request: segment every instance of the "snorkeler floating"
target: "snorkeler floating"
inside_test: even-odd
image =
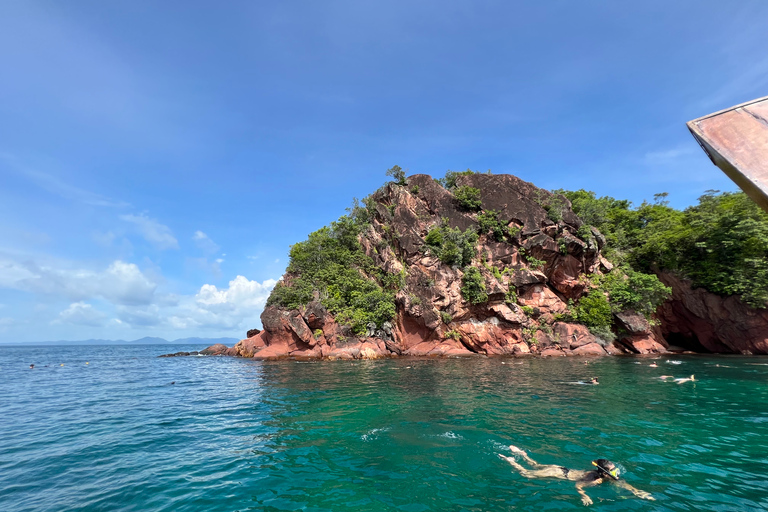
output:
[[[671,379],[678,384],[682,384],[686,382],[698,382],[694,375],[689,376],[691,377],[685,378],[675,378],[674,376],[670,375],[663,375],[658,378],[667,383],[667,379]]]
[[[519,455],[531,465],[533,469],[527,469],[521,465],[512,457],[499,454],[500,457],[506,460],[526,478],[553,478],[569,480],[576,482],[576,488],[581,497],[583,505],[587,506],[593,503],[591,499],[585,492],[584,488],[601,484],[606,481],[614,481],[619,486],[631,492],[640,499],[655,500],[650,493],[635,488],[620,478],[618,468],[611,462],[606,459],[598,459],[591,462],[597,468],[591,471],[577,470],[572,470],[563,466],[539,464],[529,457],[525,451],[514,446],[509,446],[512,452]]]

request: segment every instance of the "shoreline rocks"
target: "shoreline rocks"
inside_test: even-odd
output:
[[[165,354],[158,356],[159,357],[177,357],[192,356],[200,354],[201,352],[196,351],[188,352],[184,351],[180,351],[180,352]],[[209,347],[209,349],[204,350],[208,350],[213,347]],[[215,347],[216,345],[212,346]]]

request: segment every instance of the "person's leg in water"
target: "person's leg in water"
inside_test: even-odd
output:
[[[539,464],[531,458],[528,455],[525,451],[513,445],[510,445],[509,448],[512,452],[517,454],[523,457],[527,462],[533,466],[539,466]]]
[[[538,463],[528,456],[526,452],[521,449],[514,446],[510,446],[510,450],[524,458],[533,468],[527,469],[521,465],[512,457],[506,456],[499,454],[500,457],[506,460],[526,478],[551,478],[566,479],[570,480],[570,470],[562,466],[554,465],[544,465]]]

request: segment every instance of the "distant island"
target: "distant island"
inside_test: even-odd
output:
[[[768,217],[742,193],[705,193],[698,205],[680,212],[668,206],[665,193],[634,209],[630,203],[584,191],[547,191],[511,175],[450,171],[439,181],[427,175],[407,176],[397,165],[387,172],[395,179],[361,201],[355,199],[348,215],[309,235],[308,240],[292,245],[287,271],[271,293],[261,317],[264,331],[254,330],[234,346],[216,345],[211,352],[245,357],[372,358],[399,355],[430,356],[533,354],[545,356],[639,354],[685,351],[754,354],[768,354]]]
[[[182,338],[169,341],[158,337],[145,337],[138,339],[129,341],[123,340],[109,340],[99,339],[79,340],[73,341],[67,340],[15,343],[11,342],[1,343],[4,345],[21,345],[25,346],[46,345],[60,345],[64,346],[69,345],[171,345],[196,345],[227,344],[236,343],[239,339],[226,337],[220,338],[202,338],[196,337]]]

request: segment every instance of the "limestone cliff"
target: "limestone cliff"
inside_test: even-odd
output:
[[[371,358],[394,355],[444,356],[477,353],[481,354],[602,355],[606,354],[664,352],[666,345],[657,328],[654,332],[643,317],[628,311],[616,315],[614,327],[620,339],[606,342],[594,335],[583,325],[563,321],[570,300],[577,301],[589,289],[590,277],[611,271],[612,265],[601,256],[604,239],[598,230],[584,226],[565,199],[511,175],[472,174],[459,175],[450,191],[428,175],[413,175],[400,184],[389,183],[370,197],[368,205],[371,215],[358,239],[363,250],[376,266],[389,274],[400,273],[404,279],[395,297],[395,317],[381,325],[369,324],[366,334],[355,334],[328,312],[319,293],[303,306],[293,309],[269,305],[261,315],[263,331],[249,331],[249,337],[223,352],[232,355],[262,358],[284,357]],[[444,263],[426,241],[428,235],[438,227],[477,232],[471,264],[457,265]],[[480,300],[468,300],[461,291],[468,272],[479,277],[483,295]],[[481,230],[478,220],[481,212],[497,212],[504,236]],[[480,190],[480,206],[474,212],[461,205],[455,191],[470,188]],[[289,284],[297,277],[287,272],[282,281]]]

